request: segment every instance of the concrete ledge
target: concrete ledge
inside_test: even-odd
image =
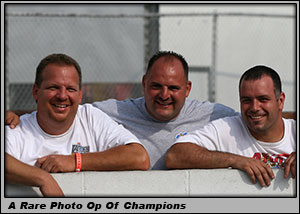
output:
[[[61,187],[66,197],[157,197],[228,197],[296,197],[296,180],[291,178],[283,179],[283,170],[279,169],[274,169],[275,178],[269,187],[262,188],[259,184],[252,184],[247,174],[242,171],[234,169],[194,169],[192,170],[174,170],[160,171],[156,170],[144,171],[124,171],[102,172],[59,173],[52,174]],[[21,185],[16,185],[6,184],[5,193],[5,197],[38,197],[42,196],[37,187],[29,187]]]

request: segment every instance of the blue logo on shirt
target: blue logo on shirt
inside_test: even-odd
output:
[[[187,135],[187,132],[181,132],[183,133],[178,133],[180,134],[176,135],[176,139],[178,139],[180,137]]]

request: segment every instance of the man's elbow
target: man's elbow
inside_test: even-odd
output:
[[[141,152],[139,163],[141,164],[139,164],[140,166],[140,170],[148,170],[150,167],[150,159],[148,154],[147,152],[143,147],[144,151]]]
[[[180,154],[178,151],[178,150],[180,146],[180,144],[176,144],[172,146],[171,146],[169,150],[167,152],[165,158],[165,164],[168,169],[173,169],[180,168],[177,163],[178,163],[178,159]]]
[[[135,143],[131,144],[130,145],[135,148],[135,158],[136,170],[148,170],[150,167],[150,159],[148,154],[146,150],[142,145]]]

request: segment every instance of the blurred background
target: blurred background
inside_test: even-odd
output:
[[[277,71],[282,78],[283,90],[286,94],[286,99],[284,111],[296,111],[296,4],[225,4],[114,4],[61,4],[57,3],[37,4],[12,4],[7,3],[4,8],[5,12],[5,108],[10,110],[31,111],[36,108],[32,95],[32,87],[34,80],[36,68],[41,59],[52,53],[65,53],[78,61],[82,68],[83,82],[83,104],[113,98],[120,100],[143,96],[141,82],[148,61],[153,54],[159,50],[170,50],[182,54],[186,59],[190,67],[189,77],[192,82],[191,98],[223,103],[239,111],[238,82],[242,73],[249,68],[258,64],[263,64],[271,67]]]

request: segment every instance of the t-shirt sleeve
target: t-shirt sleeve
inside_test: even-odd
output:
[[[218,134],[215,127],[212,123],[211,123],[199,129],[194,131],[182,133],[176,137],[175,145],[177,143],[183,143],[187,142],[196,144],[210,150],[214,151],[218,149]]]
[[[116,114],[117,110],[117,100],[112,99],[108,99],[110,100],[100,101],[92,103],[93,106],[99,109],[107,114],[107,115],[112,116]]]
[[[19,128],[17,127],[14,129],[10,129],[9,126],[5,126],[5,152],[9,154],[17,159],[20,159],[21,149],[21,145],[22,144],[18,143],[18,137],[19,135],[17,130],[15,130]]]
[[[119,124],[116,122],[110,117],[105,113],[99,109],[94,108],[90,108],[90,121],[92,122],[92,126],[96,141],[97,146],[99,151],[103,151],[117,146],[124,145],[131,143],[137,143],[142,145],[142,143],[138,140],[136,136],[134,135],[128,130],[123,127],[123,125]]]

